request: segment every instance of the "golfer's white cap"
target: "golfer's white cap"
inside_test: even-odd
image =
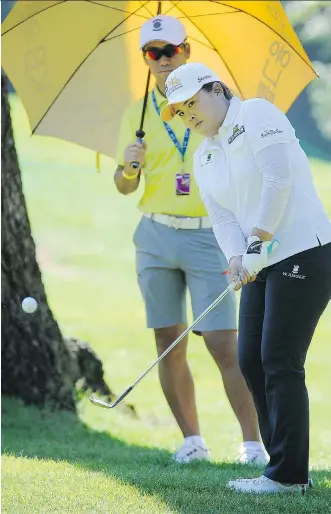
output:
[[[174,45],[180,45],[186,38],[186,32],[183,24],[175,17],[163,15],[158,15],[150,19],[141,26],[140,35],[140,50],[149,42],[158,40],[167,42]]]
[[[166,122],[171,120],[175,115],[175,109],[171,106],[180,102],[184,102],[196,95],[203,86],[205,84],[216,81],[220,81],[220,79],[216,73],[202,63],[189,63],[179,67],[168,75],[165,86],[165,92],[168,102],[161,111],[161,119]]]

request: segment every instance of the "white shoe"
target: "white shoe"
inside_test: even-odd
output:
[[[184,463],[186,464],[191,462],[194,460],[210,460],[210,452],[203,438],[199,436],[192,436],[185,439],[183,444],[176,452],[172,457],[175,462],[180,463]]]
[[[256,445],[252,447],[250,446],[246,446],[243,442],[240,447],[239,454],[237,461],[237,463],[242,464],[247,464],[261,466],[266,466],[270,460],[269,456],[262,445]]]
[[[307,488],[307,484],[283,484],[272,480],[262,475],[261,477],[253,479],[239,479],[231,481],[226,486],[238,492],[243,492],[255,494],[272,493],[299,493],[304,494]]]

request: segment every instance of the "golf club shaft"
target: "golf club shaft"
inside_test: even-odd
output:
[[[220,302],[224,299],[229,292],[234,290],[236,283],[232,282],[218,298],[201,314],[196,318],[193,322],[167,349],[167,350],[160,355],[157,360],[152,363],[150,367],[139,376],[134,383],[130,386],[111,404],[97,398],[90,397],[90,401],[94,404],[104,408],[113,408],[117,406],[149,372],[152,368],[162,360],[197,324]]]
[[[120,401],[148,374],[150,370],[162,360],[182,339],[203,319],[219,302],[223,300],[228,293],[233,290],[236,284],[232,282],[219,297],[215,299],[215,301],[193,321],[193,322],[159,357],[147,370],[140,375],[137,379],[119,398]],[[116,400],[116,404],[120,403]]]
[[[112,408],[118,405],[133,389],[149,372],[152,368],[162,360],[194,327],[213,309],[216,305],[224,299],[229,292],[234,290],[238,283],[243,278],[239,272],[237,281],[232,281],[224,291],[203,313],[199,315],[187,329],[161,354],[156,361],[154,361],[148,369],[140,375],[132,385],[128,388],[111,404],[103,401],[96,398],[90,398],[91,401],[96,405],[107,408]],[[277,240],[274,240],[268,249],[268,255],[270,255],[273,250],[273,247],[279,244]]]

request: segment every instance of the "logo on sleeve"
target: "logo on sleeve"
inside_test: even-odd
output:
[[[233,133],[232,134],[228,140],[229,145],[230,144],[240,135],[245,132],[245,130],[244,126],[241,126],[239,129],[238,125],[235,125],[233,129]]]
[[[278,134],[282,134],[284,132],[278,128],[274,130],[273,129],[267,130],[261,133],[261,138],[263,138],[269,136]]]

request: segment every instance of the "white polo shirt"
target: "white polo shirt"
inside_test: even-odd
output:
[[[290,188],[284,211],[273,235],[280,243],[279,248],[270,256],[269,263],[273,264],[290,256],[308,249],[331,242],[331,224],[314,186],[308,160],[295,135],[295,131],[287,118],[277,107],[263,99],[251,99],[243,102],[238,97],[233,97],[224,121],[216,136],[204,139],[194,155],[194,172],[196,181],[210,217],[218,243],[228,260],[235,255],[242,255],[246,247],[246,240],[251,234],[252,228],[256,226],[258,210],[261,199],[261,192],[264,179],[256,160],[256,155],[262,150],[272,145],[283,143],[288,144]]]

